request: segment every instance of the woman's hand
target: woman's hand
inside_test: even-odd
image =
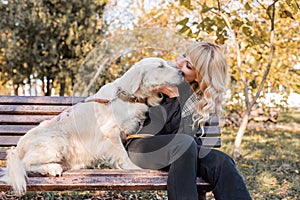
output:
[[[179,96],[179,92],[177,87],[175,86],[163,86],[161,87],[156,90],[155,91],[155,92],[159,92],[164,94],[168,96],[170,98],[178,97]]]

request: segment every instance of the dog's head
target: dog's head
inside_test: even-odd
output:
[[[151,57],[149,58],[144,58],[138,62],[132,67],[120,78],[119,83],[123,90],[124,90],[130,94],[135,96],[139,98],[148,98],[148,104],[155,105],[159,103],[160,99],[154,91],[160,87],[164,85],[177,85],[184,81],[181,71],[169,65],[168,62],[160,58]]]

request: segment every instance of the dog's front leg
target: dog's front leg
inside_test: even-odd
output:
[[[120,137],[109,137],[108,139],[110,144],[112,145],[109,151],[110,155],[110,160],[114,163],[112,163],[116,168],[125,169],[141,169],[141,168],[135,165],[130,159],[127,152],[124,147]]]

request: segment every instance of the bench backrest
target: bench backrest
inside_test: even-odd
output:
[[[41,122],[45,120],[50,119],[55,116],[61,113],[65,109],[82,101],[86,97],[52,97],[20,96],[0,96],[0,160],[5,160],[6,156],[6,149],[17,144],[19,138],[23,135],[29,130],[37,126]],[[211,147],[221,147],[220,130],[218,118],[213,118],[210,122],[206,123],[204,130],[206,132],[200,137],[204,146]]]

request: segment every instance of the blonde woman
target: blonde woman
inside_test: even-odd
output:
[[[216,199],[229,200],[246,200],[251,198],[243,180],[236,168],[234,162],[229,156],[222,152],[217,150],[204,148],[194,135],[210,117],[210,113],[214,113],[218,114],[222,113],[222,104],[228,80],[228,68],[225,55],[220,47],[213,43],[204,41],[192,45],[187,48],[186,52],[177,59],[176,63],[176,67],[181,70],[185,79],[186,83],[174,88],[165,87],[158,90],[165,96],[160,106],[152,107],[143,128],[140,132],[154,135],[148,137],[133,139],[127,142],[126,146],[130,158],[134,163],[142,168],[153,169],[162,169],[168,171],[168,199],[173,200],[189,200],[198,199],[196,179],[199,176],[203,178],[213,186],[212,191]]]

